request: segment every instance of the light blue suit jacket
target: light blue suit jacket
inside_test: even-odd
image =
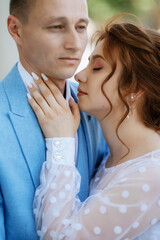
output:
[[[38,240],[37,236],[32,208],[35,189],[39,184],[39,179],[41,167],[45,159],[45,144],[44,139],[35,115],[30,106],[26,96],[26,89],[17,69],[16,64],[11,71],[0,84],[0,240]],[[95,118],[81,112],[81,123],[78,130],[78,159],[77,166],[82,178],[81,189],[79,196],[82,201],[88,196],[89,186],[90,180],[94,173],[96,167],[108,150],[108,148],[104,140],[99,123]],[[71,84],[71,92],[74,99],[77,100],[76,95],[77,87],[75,84]]]

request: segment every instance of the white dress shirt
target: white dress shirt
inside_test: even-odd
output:
[[[39,90],[38,87],[33,78],[25,69],[19,60],[17,68],[18,66],[18,69],[19,73],[26,87],[28,93],[30,93],[28,86],[31,83],[35,86],[37,90]],[[68,104],[69,101],[70,96],[71,98],[71,92],[68,80],[66,80],[66,100]],[[76,131],[75,138],[75,161],[77,164],[78,150],[78,134]]]

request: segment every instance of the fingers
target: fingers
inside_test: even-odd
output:
[[[58,107],[58,104],[56,100],[51,91],[46,84],[45,84],[48,79],[44,74],[42,74],[44,81],[36,75],[37,74],[32,73],[33,79],[34,77],[35,82],[39,88],[41,93],[46,101],[47,101],[48,105],[52,108]]]
[[[78,105],[74,102],[73,98],[69,100],[70,108],[68,105],[62,94],[59,89],[55,86],[55,84],[44,75],[42,74],[44,81],[41,78],[34,74],[32,74],[33,77],[40,91],[40,92],[36,89],[34,85],[28,85],[30,91],[32,96],[28,95],[28,100],[36,115],[40,124],[42,130],[44,134],[44,136],[64,136],[69,136],[77,130],[80,120],[80,115]],[[60,128],[57,126],[61,126]]]
[[[70,107],[75,120],[77,123],[78,125],[80,121],[80,114],[78,104],[76,104],[74,100],[71,98],[69,100]]]
[[[59,137],[74,136],[77,129],[79,125],[80,120],[80,116],[78,106],[72,99],[69,100],[70,106],[70,108],[68,105],[66,101],[59,90],[54,84],[51,80],[48,79],[43,76],[45,79],[44,81],[37,76],[36,79],[34,75],[34,79],[36,83],[40,90],[40,92],[33,86],[35,85],[28,85],[28,87],[31,93],[32,97],[28,94],[28,100],[32,108],[36,115],[41,128],[43,133],[45,137]]]
[[[34,97],[33,99],[29,93],[27,93],[28,100],[37,117],[39,122],[41,118],[42,119],[43,119],[45,115],[44,114],[43,110],[41,108],[34,99]]]
[[[33,85],[30,85],[28,86],[30,91],[32,95],[32,98],[29,94],[27,95],[30,103],[35,112],[38,117],[40,113],[42,117],[41,110],[43,113],[43,115],[48,115],[50,111],[50,108],[48,104],[43,97],[37,90]]]
[[[66,101],[62,94],[58,88],[54,83],[52,80],[48,79],[49,78],[42,73],[41,75],[42,79],[40,78],[37,79],[33,77],[41,92],[44,97],[49,104],[55,107],[55,104],[58,103],[58,105],[62,106],[62,107],[66,105]],[[34,76],[33,74],[32,76]]]
[[[56,100],[58,104],[62,106],[66,105],[66,101],[64,97],[58,88],[54,83],[53,81],[49,80],[45,82],[48,87],[51,91]]]

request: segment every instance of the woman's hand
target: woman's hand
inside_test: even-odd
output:
[[[69,101],[70,107],[68,105],[62,94],[58,88],[56,86],[50,79],[45,78],[45,83],[41,78],[37,78],[39,79],[35,81],[39,88],[41,92],[41,95],[32,84],[29,88],[32,95],[32,98],[30,94],[27,94],[29,102],[36,115],[41,128],[43,133],[46,138],[61,137],[74,137],[75,134],[79,125],[80,119],[80,115],[78,106],[71,97]]]

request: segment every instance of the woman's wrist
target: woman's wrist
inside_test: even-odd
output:
[[[52,163],[66,165],[74,165],[75,163],[74,158],[75,160],[75,138],[73,137],[60,137],[58,138],[47,138],[45,139],[46,143],[46,147],[47,149],[46,153],[47,167],[49,169]]]

